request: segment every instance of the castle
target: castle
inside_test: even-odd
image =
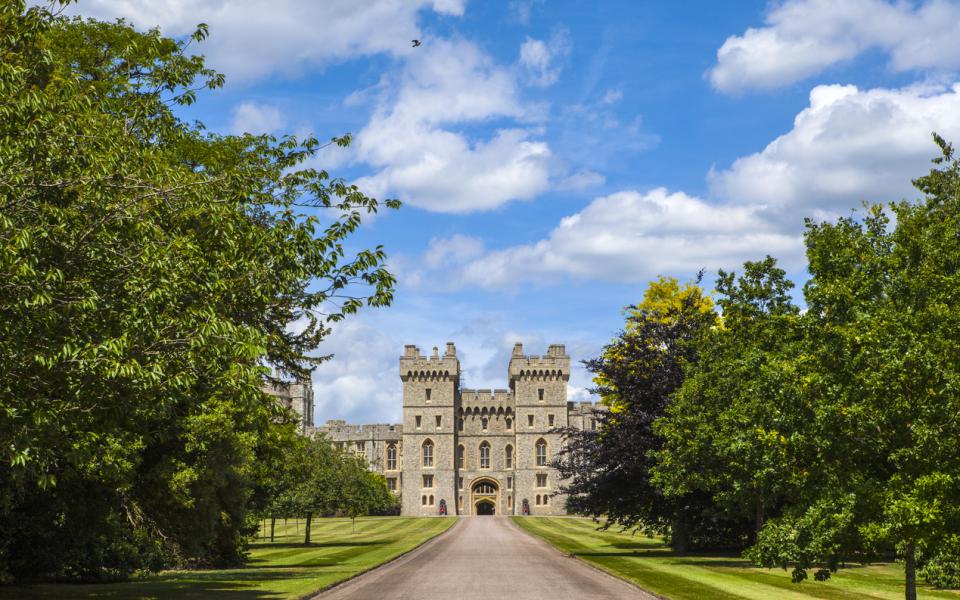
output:
[[[562,445],[561,428],[596,428],[595,411],[603,407],[588,403],[567,402],[567,383],[570,373],[570,360],[563,345],[550,345],[545,356],[524,356],[521,343],[515,345],[508,367],[508,389],[462,389],[460,364],[454,343],[447,343],[442,357],[436,347],[430,357],[424,356],[416,346],[407,344],[398,369],[403,386],[403,424],[350,425],[335,419],[318,428],[309,427],[314,405],[309,383],[289,386],[288,392],[272,392],[304,418],[305,434],[321,433],[343,450],[364,457],[373,471],[383,474],[391,491],[401,494],[401,514],[406,516],[449,515],[566,515],[564,496],[559,493],[558,473],[551,465]]]

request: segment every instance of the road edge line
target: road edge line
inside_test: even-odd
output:
[[[388,566],[438,540],[459,526],[462,521],[462,516],[457,516],[457,521],[445,530],[402,553],[384,562],[353,574],[349,577],[327,585],[319,589],[304,595],[296,597],[296,600],[312,600],[323,594],[365,575],[369,574],[377,570]],[[436,518],[446,518],[444,517],[433,517]]]
[[[574,559],[579,563],[607,576],[627,584],[641,592],[659,600],[672,600],[666,596],[661,595],[641,587],[640,585],[605,568],[599,565],[594,564],[580,557],[573,553],[565,553],[548,541],[537,535],[527,531],[519,525],[518,525],[513,516],[509,516],[508,518],[512,526],[524,534],[544,545],[548,548],[564,557]]]

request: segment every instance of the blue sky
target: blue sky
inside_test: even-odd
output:
[[[139,27],[159,26],[167,35],[185,36],[198,21],[209,23],[211,36],[200,48],[212,66],[227,74],[227,88],[202,97],[185,115],[221,132],[313,133],[323,139],[351,131],[356,140],[349,149],[325,151],[314,164],[355,182],[372,195],[403,199],[405,208],[375,217],[353,240],[357,248],[383,243],[400,282],[393,307],[361,314],[340,325],[322,350],[336,356],[314,374],[318,421],[337,417],[360,423],[400,419],[399,356],[406,342],[429,348],[456,341],[468,387],[505,387],[508,355],[517,340],[531,353],[545,353],[548,343],[565,343],[574,362],[595,356],[622,326],[622,307],[640,300],[647,281],[661,274],[687,279],[704,268],[710,285],[718,268],[735,269],[745,260],[775,255],[799,284],[805,279],[802,241],[803,217],[834,218],[866,202],[914,198],[908,181],[926,171],[934,151],[930,131],[960,141],[960,52],[960,3],[941,0],[890,3],[879,0],[684,3],[434,0],[168,0],[82,0],[73,11],[103,18],[126,17]],[[588,399],[589,375],[578,365],[570,380],[570,399]]]

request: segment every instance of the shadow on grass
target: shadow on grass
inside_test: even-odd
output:
[[[342,541],[306,544],[302,543],[258,543],[247,545],[247,550],[291,549],[318,549],[341,547],[362,547],[384,545],[392,542],[389,540],[373,540],[369,541]]]
[[[0,587],[0,600],[12,600],[16,599],[35,600],[72,599],[81,600],[162,600],[208,598],[220,600],[277,600],[285,595],[269,591],[249,589],[249,585],[288,578],[290,573],[241,570],[230,574],[228,582],[222,574],[205,576],[202,572],[159,575],[146,580],[106,584],[41,584],[25,586]]]

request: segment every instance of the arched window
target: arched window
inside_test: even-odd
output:
[[[513,469],[513,449],[512,445],[507,445],[505,449],[504,459],[505,469]]]
[[[461,469],[465,469],[465,449],[463,445],[459,445],[457,452],[457,467]]]
[[[512,418],[506,418],[505,421],[505,426],[507,431],[508,431],[512,430],[513,426],[513,422]]]
[[[538,493],[535,498],[535,504],[539,506],[541,503],[541,497]]]
[[[547,445],[545,440],[541,439],[536,442],[536,466],[546,466],[548,460],[547,449]]]
[[[479,465],[481,469],[486,469],[490,468],[490,444],[484,441],[480,444],[479,451],[480,457],[479,461]]]
[[[485,481],[474,485],[473,492],[478,495],[496,495],[496,489],[493,484]]]
[[[424,505],[424,507],[427,503],[427,497],[428,496],[424,495],[422,497],[422,505]]]
[[[461,416],[458,420],[458,431],[463,431],[464,429],[464,420]]]
[[[429,505],[432,506],[434,505],[434,497],[435,496],[431,495],[429,497]]]
[[[422,467],[434,467],[434,445],[432,441],[428,439],[422,443]]]
[[[482,426],[482,430],[485,431],[488,429],[488,419],[486,418],[482,418],[481,421]]]
[[[387,461],[386,470],[397,470],[397,447],[395,443],[390,443],[387,448]]]
[[[548,505],[549,503],[549,495],[544,495],[542,499],[542,504],[544,505]]]

